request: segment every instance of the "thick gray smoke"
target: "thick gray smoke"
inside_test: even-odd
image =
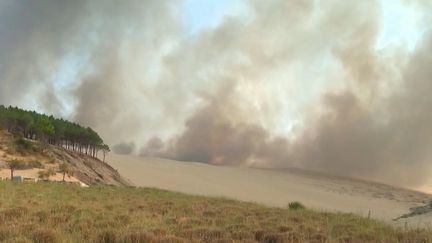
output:
[[[135,144],[133,143],[127,143],[124,142],[117,144],[113,146],[113,151],[118,154],[129,154],[133,153],[133,152],[135,148]]]
[[[46,109],[53,112],[59,112],[59,103],[53,82],[55,70],[60,68],[60,62],[63,56],[67,53],[67,49],[77,45],[79,37],[75,30],[81,23],[79,18],[84,10],[84,1],[79,0],[66,2],[52,1],[33,1],[29,0],[17,1],[0,0],[0,103],[5,104],[21,105],[27,107],[36,100]]]
[[[16,105],[66,117],[92,127],[101,133],[108,143],[113,144],[130,139],[132,135],[137,137],[141,136],[140,131],[145,127],[149,128],[162,123],[151,119],[158,110],[154,109],[149,111],[148,107],[157,102],[158,95],[153,91],[157,72],[155,66],[159,65],[162,54],[172,46],[178,38],[180,27],[177,14],[179,1],[159,1],[155,0],[145,1],[134,0],[123,3],[101,0],[91,1],[81,0],[65,3],[54,0],[22,1],[0,0],[0,103],[7,105]]]
[[[311,1],[284,1],[290,6],[268,5],[258,1],[254,4],[257,16],[254,22],[244,24],[230,20],[213,32],[203,34],[191,51],[187,50],[192,60],[211,60],[209,65],[217,65],[217,61],[226,54],[233,58],[224,62],[225,68],[216,75],[229,76],[229,81],[219,81],[221,88],[206,98],[207,104],[202,106],[185,121],[185,130],[162,146],[160,139],[152,138],[141,151],[143,155],[160,156],[187,161],[198,161],[216,164],[247,164],[265,167],[302,167],[336,174],[366,178],[409,186],[419,185],[427,178],[432,167],[428,162],[432,157],[429,147],[432,141],[425,135],[432,132],[432,116],[426,112],[432,101],[428,94],[432,89],[428,81],[432,42],[425,38],[417,50],[409,58],[399,53],[385,59],[374,49],[378,33],[379,6],[369,2],[354,6],[339,2],[325,10],[319,21],[310,29],[306,26],[317,13]],[[256,79],[256,75],[263,75],[285,62],[311,59],[311,65],[315,55],[324,55],[330,50],[332,57],[341,64],[340,74],[333,77],[342,86],[322,91],[314,109],[302,111],[305,116],[303,128],[288,137],[275,134],[259,123],[254,115],[246,115],[240,105],[243,97],[240,90],[244,82],[264,82]],[[230,63],[235,56],[232,52],[243,54],[249,60],[245,63]],[[260,30],[270,26],[279,30],[274,32],[270,30],[259,36]],[[294,13],[285,13],[290,8]],[[207,53],[204,49],[213,49]],[[223,49],[233,50],[228,52]]]
[[[181,14],[182,1],[128,1],[124,3],[107,0],[62,2],[53,0],[27,1],[0,1],[0,103],[18,105],[64,116],[95,128],[118,153],[138,151],[143,155],[216,164],[243,164],[262,167],[299,167],[343,175],[362,177],[407,186],[417,186],[425,182],[431,169],[432,116],[427,110],[432,104],[431,92],[432,40],[430,30],[426,28],[414,51],[400,46],[376,48],[382,31],[383,6],[380,1],[326,1],[298,0],[244,1],[244,13],[227,17],[216,27],[208,28],[191,36],[185,32]],[[428,1],[402,2],[418,12],[420,22],[427,26],[432,8]]]

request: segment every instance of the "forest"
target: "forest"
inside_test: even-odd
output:
[[[0,129],[4,129],[13,134],[14,136],[39,141],[43,143],[62,147],[71,150],[97,157],[98,151],[102,150],[105,152],[109,151],[109,146],[105,144],[99,135],[89,127],[84,127],[76,123],[38,113],[34,111],[28,111],[12,106],[6,107],[0,104]]]

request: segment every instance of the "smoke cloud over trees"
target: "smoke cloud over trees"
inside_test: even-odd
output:
[[[386,31],[383,22],[386,10],[381,1],[325,1],[300,0],[244,1],[243,12],[225,16],[221,23],[191,35],[187,34],[181,15],[182,1],[130,1],[121,4],[116,1],[76,1],[65,3],[53,0],[29,1],[0,1],[0,104],[18,105],[60,115],[92,127],[119,153],[131,153],[207,163],[282,168],[297,167],[409,186],[420,186],[430,177],[432,153],[432,114],[427,109],[432,106],[432,69],[432,33],[429,26],[432,7],[427,1],[400,2],[402,6],[416,13],[421,36],[410,49],[406,44],[379,46]]]

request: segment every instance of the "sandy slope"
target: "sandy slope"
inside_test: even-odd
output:
[[[182,162],[152,158],[116,155],[110,155],[108,159],[109,163],[137,186],[152,187],[201,195],[220,196],[247,201],[251,201],[273,206],[285,207],[290,201],[300,201],[308,207],[321,210],[351,212],[366,216],[370,213],[372,217],[394,223],[392,219],[409,212],[410,207],[420,206],[430,200],[432,196],[421,193],[370,182],[341,178],[297,170],[271,170],[247,168],[243,167],[215,166],[200,163]],[[427,226],[432,225],[432,213],[400,220],[395,223],[404,226],[407,221],[409,226]]]

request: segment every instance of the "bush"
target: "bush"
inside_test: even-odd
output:
[[[36,160],[26,163],[27,168],[31,169],[34,168],[44,168],[43,164],[39,161]]]
[[[291,202],[288,204],[288,208],[291,210],[298,210],[305,209],[305,206],[299,202],[295,201],[296,202]]]
[[[38,172],[38,178],[42,180],[48,180],[50,176],[55,175],[55,172],[51,169],[47,170],[43,170]]]
[[[18,139],[23,137],[23,134],[19,131],[14,129],[14,130],[11,131],[11,133],[13,137]]]
[[[33,149],[32,148],[32,144],[33,146],[32,142],[25,139],[21,137],[20,137],[15,140],[16,145],[17,145],[21,148],[27,150]]]

